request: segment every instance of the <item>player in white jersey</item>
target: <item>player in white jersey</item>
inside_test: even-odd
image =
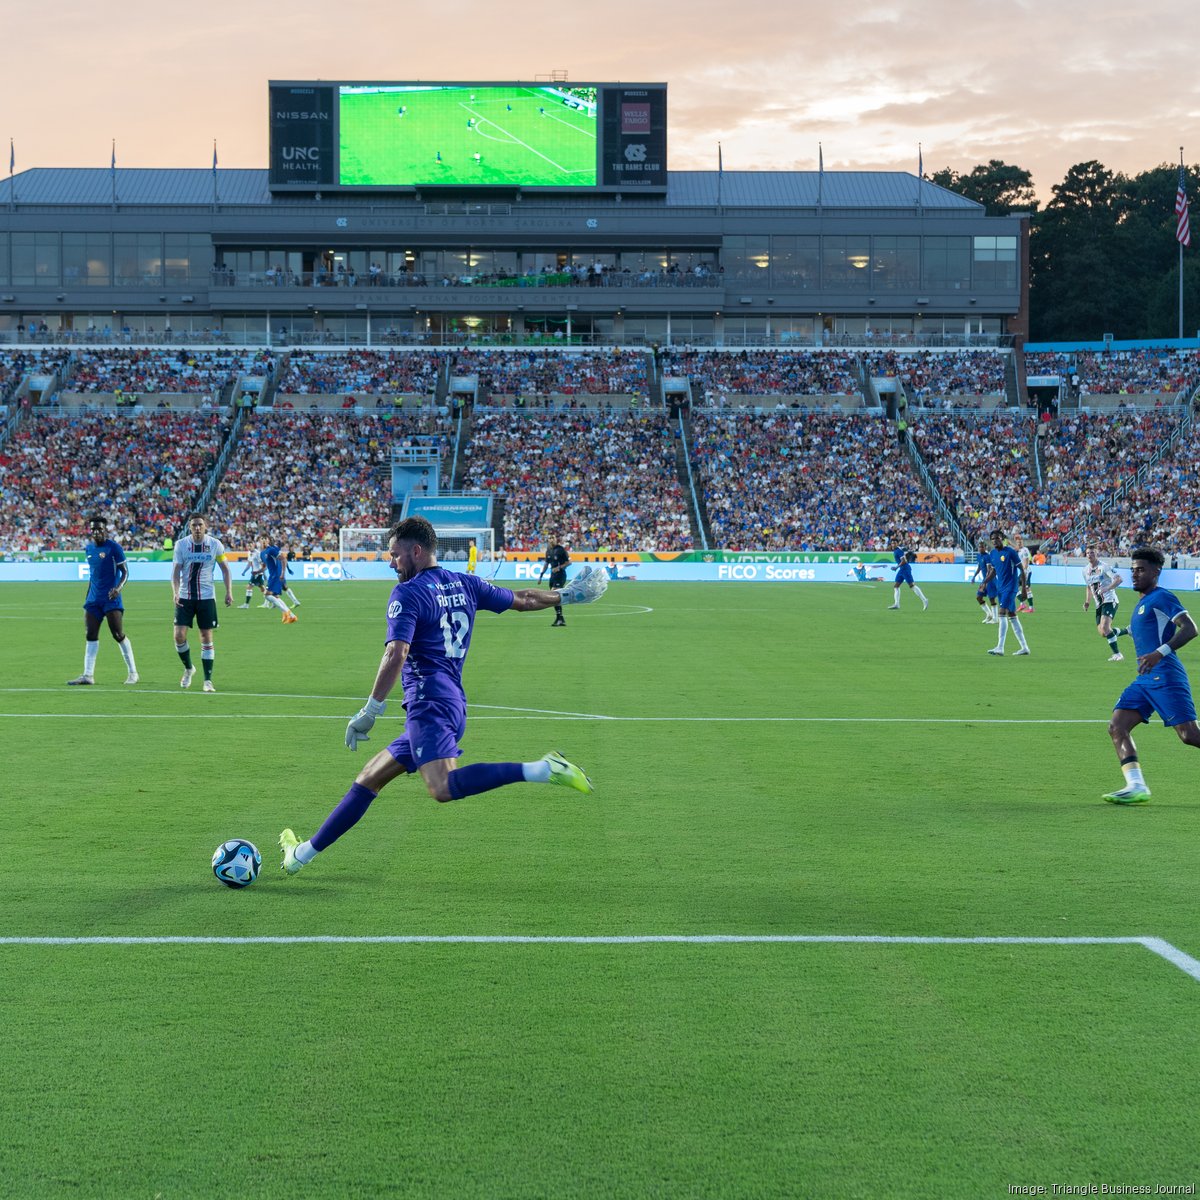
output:
[[[1111,651],[1109,661],[1123,661],[1123,655],[1118,648],[1118,637],[1129,633],[1128,628],[1118,628],[1113,625],[1119,603],[1116,589],[1124,583],[1124,579],[1117,571],[1114,565],[1100,559],[1098,551],[1095,546],[1089,546],[1086,551],[1088,564],[1084,569],[1085,597],[1083,608],[1085,613],[1094,599],[1096,607],[1096,626],[1098,634],[1106,640]]]
[[[238,608],[249,609],[254,589],[256,586],[264,596],[264,603],[259,607],[272,607],[269,603],[265,602],[265,578],[261,550],[257,547],[253,547],[248,553],[246,565],[243,569],[242,575],[249,573],[250,577],[246,587],[245,602]]]
[[[224,603],[227,608],[233,604],[232,582],[223,544],[207,531],[207,520],[198,513],[189,518],[189,534],[182,537],[175,545],[172,575],[172,589],[175,607],[174,630],[175,649],[185,669],[179,686],[189,688],[195,673],[187,638],[193,622],[200,628],[202,666],[204,675],[203,692],[215,692],[212,676],[215,654],[213,632],[218,624],[213,574],[215,566],[221,570],[225,591]]]
[[[1025,583],[1018,611],[1031,613],[1035,611],[1032,589],[1031,577],[1032,555],[1030,549],[1025,546],[1022,533],[1013,533],[1013,544],[1018,553],[1024,574]]]

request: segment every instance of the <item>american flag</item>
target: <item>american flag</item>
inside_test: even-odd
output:
[[[1176,232],[1177,241],[1184,247],[1190,246],[1190,230],[1187,193],[1184,168],[1181,164],[1179,172],[1179,178],[1175,204],[1175,213],[1177,221]]]

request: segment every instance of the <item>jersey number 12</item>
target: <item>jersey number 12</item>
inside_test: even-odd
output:
[[[466,614],[460,611],[454,611],[448,615],[443,614],[440,619],[440,628],[443,635],[445,656],[452,659],[463,659],[466,653],[466,642],[469,632],[469,621]]]

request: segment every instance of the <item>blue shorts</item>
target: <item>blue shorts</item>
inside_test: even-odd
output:
[[[913,576],[911,566],[906,565],[899,568],[896,572],[894,583],[898,586],[903,583],[914,584]]]
[[[387,746],[387,751],[409,773],[415,772],[425,763],[441,759],[456,759],[462,756],[462,749],[458,743],[465,731],[466,713],[462,703],[446,698],[409,703],[406,707],[405,732]]]
[[[1137,711],[1144,721],[1148,722],[1153,713],[1157,712],[1166,727],[1170,727],[1196,720],[1197,715],[1187,678],[1165,677],[1161,673],[1152,672],[1146,675],[1140,675],[1123,691],[1113,708]]]
[[[83,606],[86,613],[100,619],[113,611],[124,611],[122,598],[119,596],[114,600],[107,599],[95,600],[88,599]]]
[[[1011,612],[1016,612],[1017,608],[1017,590],[1015,584],[1011,589],[998,593],[996,599],[1000,608],[1005,609]]]
[[[277,596],[281,596],[285,586],[281,577],[269,577],[267,579],[264,590],[269,594]]]

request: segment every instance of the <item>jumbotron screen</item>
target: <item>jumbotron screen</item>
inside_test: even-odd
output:
[[[439,188],[661,189],[666,187],[666,85],[658,84],[336,83],[271,83],[271,184],[272,188],[398,189]]]

